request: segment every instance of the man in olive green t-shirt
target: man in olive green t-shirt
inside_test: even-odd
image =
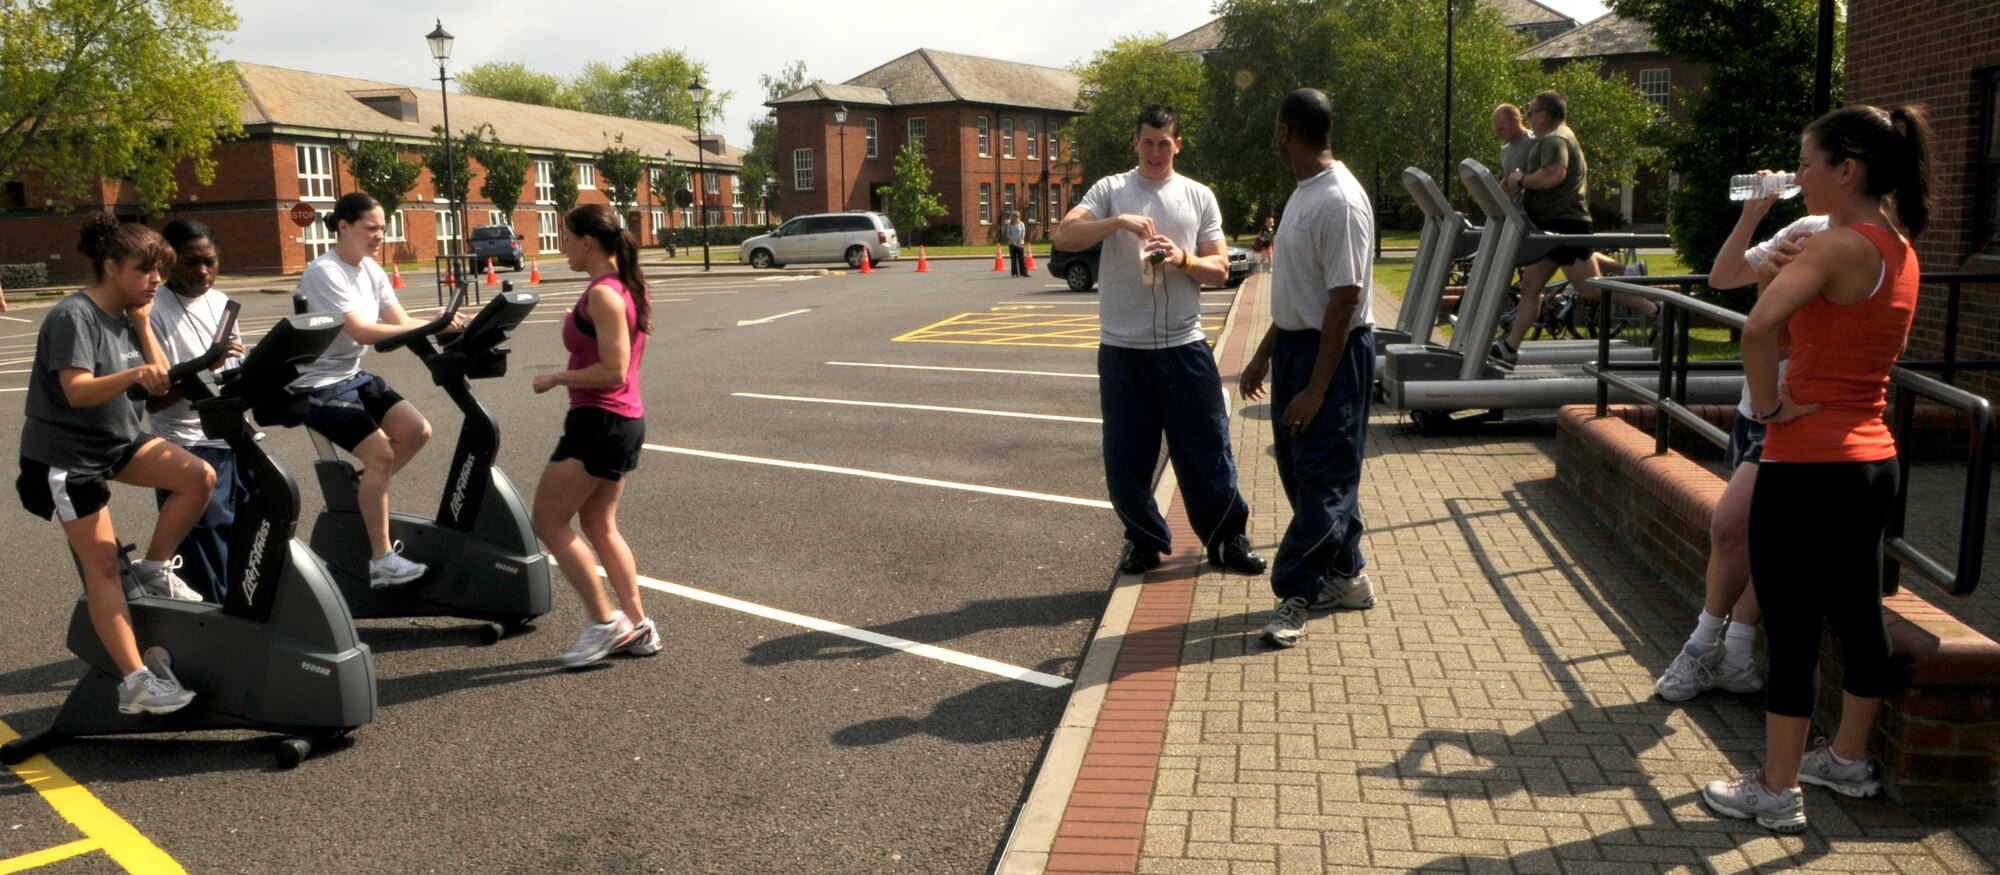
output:
[[[1536,138],[1523,167],[1505,178],[1502,185],[1509,193],[1522,192],[1524,211],[1541,232],[1561,234],[1591,234],[1592,224],[1587,202],[1588,169],[1586,157],[1573,131],[1566,125],[1566,102],[1561,93],[1551,90],[1538,93],[1529,105],[1527,121]],[[1511,368],[1518,359],[1518,351],[1539,310],[1543,288],[1559,266],[1578,292],[1595,301],[1600,293],[1591,282],[1601,274],[1592,250],[1586,247],[1563,247],[1552,250],[1547,258],[1522,269],[1520,302],[1508,337],[1494,343],[1491,356],[1501,367]],[[1657,313],[1657,305],[1643,299],[1618,296],[1619,302],[1647,313]]]

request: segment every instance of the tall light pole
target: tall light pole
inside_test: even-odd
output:
[[[840,202],[839,211],[846,211],[848,202],[848,190],[845,184],[845,164],[844,151],[845,125],[848,115],[848,111],[844,104],[838,106],[835,112],[835,119],[838,131],[841,177],[841,185],[839,194]]]
[[[694,101],[697,126],[697,151],[698,167],[696,188],[697,202],[702,239],[704,272],[710,271],[710,258],[704,195],[706,186],[704,134],[702,128],[702,114],[701,110],[707,91],[697,77],[689,86],[688,90]]]
[[[457,247],[453,245],[464,232],[464,219],[461,202],[456,198],[455,165],[452,155],[452,137],[449,122],[446,65],[449,60],[454,39],[452,35],[443,29],[440,19],[432,32],[426,36],[432,55],[438,64],[441,99],[443,106],[443,138],[445,147],[446,183],[445,190],[456,226],[455,233],[448,239],[446,256],[451,254],[449,250]]]
[[[1443,153],[1443,162],[1438,180],[1441,184],[1443,194],[1449,199],[1453,163],[1450,137],[1452,133],[1453,106],[1455,22],[1455,0],[1445,0],[1447,31],[1445,67]]]

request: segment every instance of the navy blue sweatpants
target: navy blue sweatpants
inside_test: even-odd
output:
[[[1125,527],[1125,536],[1141,548],[1171,552],[1171,534],[1152,494],[1152,479],[1163,435],[1191,523],[1204,548],[1215,547],[1244,532],[1250,510],[1238,491],[1219,370],[1206,343],[1198,341],[1177,347],[1153,350],[1100,345],[1098,359],[1105,468],[1109,498]]]
[[[1375,367],[1373,328],[1363,327],[1349,333],[1341,362],[1320,409],[1303,434],[1294,435],[1282,422],[1287,406],[1310,382],[1323,333],[1318,330],[1278,331],[1272,358],[1271,414],[1278,471],[1294,514],[1279,547],[1270,580],[1276,597],[1314,599],[1331,573],[1350,578],[1365,566],[1360,543],[1363,531],[1358,498]]]

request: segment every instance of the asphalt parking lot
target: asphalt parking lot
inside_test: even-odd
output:
[[[644,368],[649,447],[626,492],[622,519],[668,648],[661,655],[569,674],[554,662],[577,634],[577,601],[559,580],[554,611],[533,632],[481,647],[473,623],[448,619],[362,621],[363,639],[375,650],[381,711],[346,747],[287,772],[273,768],[267,735],[228,733],[79,741],[0,779],[0,871],[112,872],[163,859],[192,871],[332,871],[975,872],[989,870],[1065,703],[1081,650],[1103,609],[1122,536],[1103,497],[1094,366],[1096,295],[1071,293],[1052,277],[1010,278],[977,261],[936,262],[922,275],[908,258],[870,274],[670,275],[653,288],[655,332]],[[17,512],[1,547],[0,734],[45,724],[83,667],[62,647],[63,626],[79,589],[58,528]],[[578,279],[546,275],[540,307],[516,333],[509,375],[474,385],[503,427],[501,467],[531,496],[567,402],[528,390],[531,374],[560,367],[559,319],[583,289]],[[426,412],[437,432],[432,444],[396,481],[394,508],[423,514],[435,507],[459,416],[411,354],[372,354],[365,362]],[[0,318],[0,404],[19,404],[41,309]],[[306,435],[278,430],[265,442],[300,482],[304,539],[320,503]],[[112,505],[124,541],[144,539],[152,497],[122,487]],[[243,294],[245,330],[256,332],[290,310],[285,295]],[[1210,334],[1219,328],[1232,293],[1205,294]],[[0,443],[18,441],[18,417],[5,418]],[[431,293],[412,288],[406,306],[427,306]],[[88,794],[60,791],[63,775]]]

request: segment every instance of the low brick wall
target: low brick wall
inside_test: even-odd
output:
[[[1881,763],[1891,797],[1913,807],[2000,808],[2000,645],[1904,588],[1884,601],[1885,618],[1900,679],[1870,744]],[[1726,483],[1708,468],[1674,452],[1655,456],[1651,407],[1615,406],[1601,419],[1590,405],[1563,408],[1558,423],[1557,476],[1563,484],[1588,503],[1651,568],[1688,598],[1692,610],[1702,601],[1710,519]],[[1840,656],[1830,635],[1823,641],[1819,725],[1829,730],[1838,714],[1842,673]],[[1727,407],[1701,411],[1723,425],[1735,414]],[[1660,634],[1679,637],[1686,629],[1660,630]]]

